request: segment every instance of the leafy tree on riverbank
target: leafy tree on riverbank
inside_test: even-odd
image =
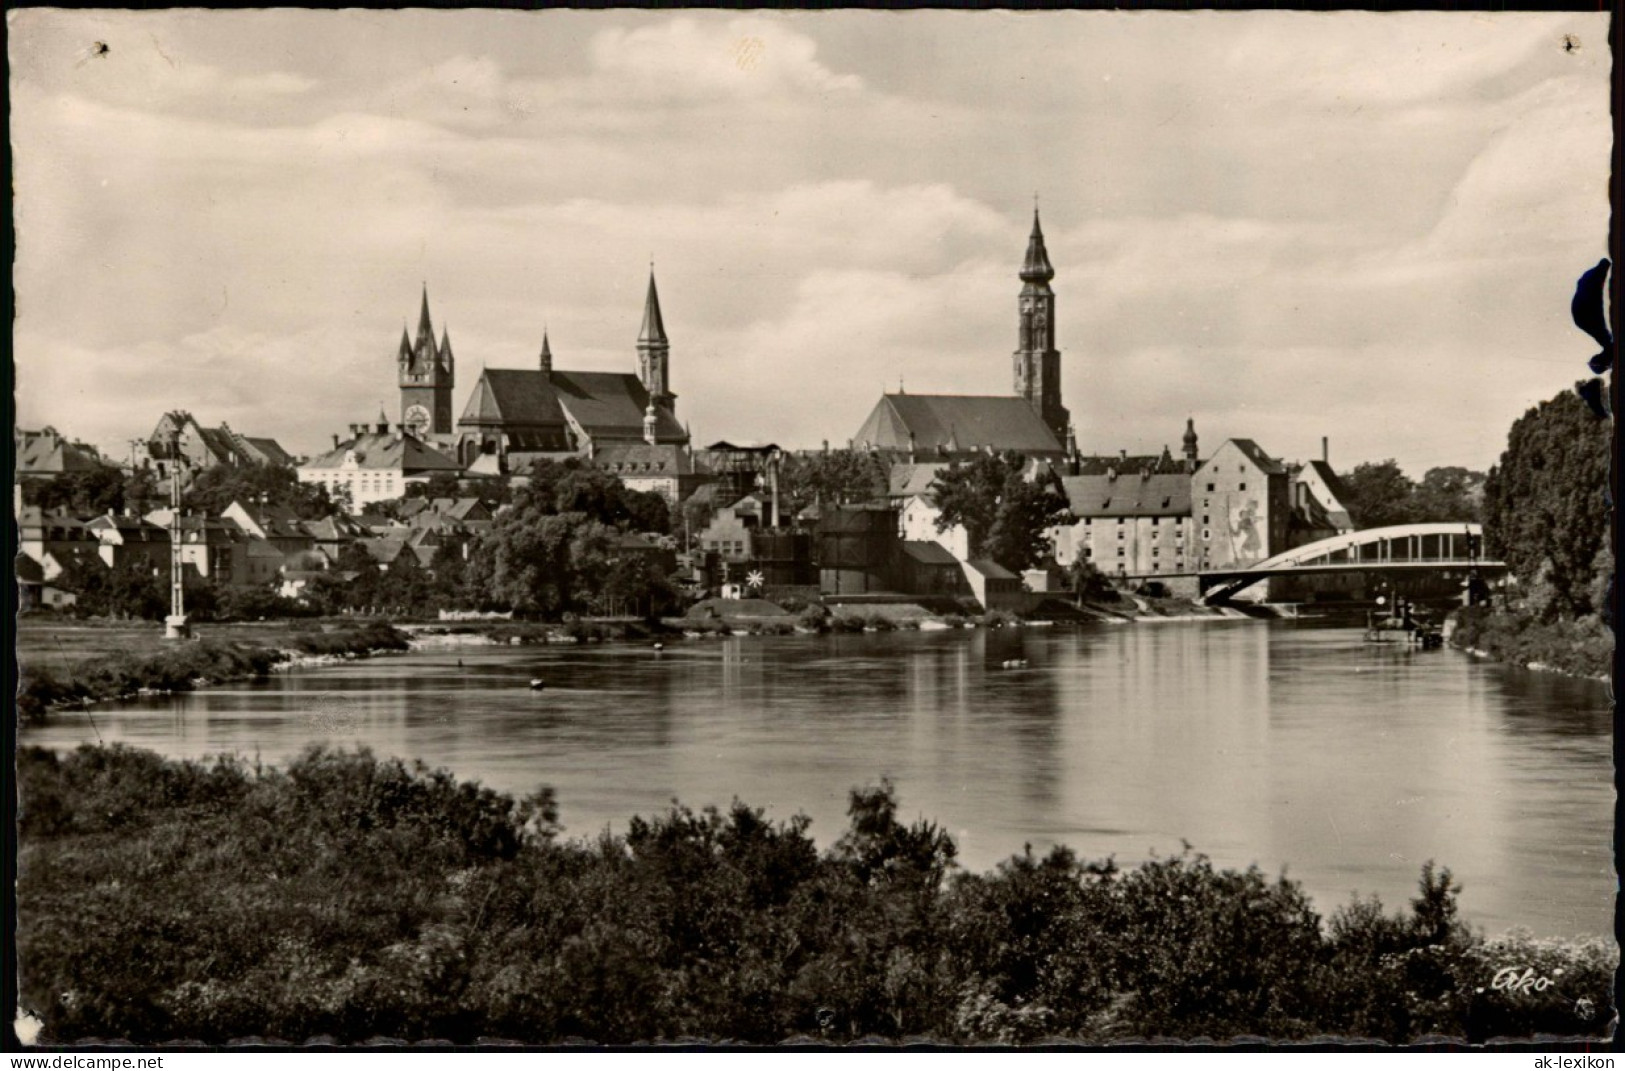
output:
[[[1004,568],[1017,572],[1035,566],[1048,557],[1052,549],[1048,530],[1070,516],[1068,501],[1052,474],[1030,481],[1025,478],[1026,458],[1016,452],[979,457],[967,463],[956,463],[939,473],[931,487],[932,498],[940,513],[936,526],[940,532],[961,524],[965,527],[972,557],[990,557]]]
[[[1411,480],[1392,459],[1375,463],[1362,463],[1341,477],[1349,498],[1344,502],[1356,527],[1361,529],[1422,522],[1478,522],[1481,516],[1485,475],[1459,466],[1439,467],[1427,471],[1420,482]]]
[[[1574,392],[1567,391],[1527,411],[1511,427],[1506,450],[1488,476],[1485,492],[1485,535],[1487,552],[1506,561],[1521,590],[1524,608],[1539,620],[1581,617],[1602,610],[1599,580],[1612,572],[1608,544],[1608,512],[1606,504],[1612,428],[1597,418]]]

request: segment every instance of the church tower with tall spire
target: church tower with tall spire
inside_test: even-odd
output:
[[[420,318],[415,341],[410,338],[404,326],[397,358],[399,373],[400,403],[400,424],[422,438],[432,435],[450,435],[453,431],[452,397],[455,375],[455,367],[448,330],[444,326],[439,344],[435,340],[425,283],[420,310]]]
[[[663,322],[653,270],[651,265],[644,315],[637,345],[638,355],[638,377],[650,397],[650,404],[674,413],[676,396],[670,389],[670,348]]]
[[[1055,274],[1048,257],[1037,209],[1035,204],[1033,224],[1024,262],[1019,276],[1023,284],[1019,298],[1019,344],[1013,358],[1015,393],[1027,400],[1058,439],[1064,442],[1070,426],[1070,416],[1061,399],[1060,354],[1054,345],[1054,294],[1049,284]]]

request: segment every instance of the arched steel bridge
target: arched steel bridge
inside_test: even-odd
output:
[[[1505,573],[1506,563],[1477,555],[1470,544],[1482,545],[1482,530],[1480,524],[1453,522],[1409,524],[1353,531],[1297,547],[1244,568],[1211,570],[1198,573],[1202,586],[1202,602],[1217,602],[1230,598],[1251,585],[1274,577],[1347,572],[1401,572],[1476,568],[1481,574]]]

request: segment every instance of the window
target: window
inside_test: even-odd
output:
[[[1206,485],[1206,489],[1210,494],[1216,490],[1216,484],[1210,483]]]
[[[1160,522],[1160,517],[1152,516],[1151,522],[1153,526],[1159,526]]]
[[[1210,540],[1211,536],[1210,530],[1204,527],[1202,534],[1202,539],[1206,541]]]
[[[1160,557],[1160,548],[1153,547],[1152,552],[1152,557],[1156,558]]]
[[[1117,517],[1116,523],[1120,526],[1125,524],[1125,517]]]
[[[1092,548],[1086,547],[1083,553],[1085,559],[1092,559],[1093,553]]]
[[[1117,532],[1117,537],[1120,541],[1124,539],[1126,535],[1125,529],[1119,528]]]
[[[1238,484],[1238,491],[1245,491],[1247,487],[1246,482],[1242,482]]]
[[[1122,546],[1117,549],[1117,556],[1120,558],[1125,557],[1125,550]]]
[[[1204,514],[1202,518],[1202,524],[1206,525],[1210,524],[1210,515]]]

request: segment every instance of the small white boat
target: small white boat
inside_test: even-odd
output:
[[[545,687],[545,680],[538,678],[532,678],[529,683],[529,689],[536,691],[542,691]]]

